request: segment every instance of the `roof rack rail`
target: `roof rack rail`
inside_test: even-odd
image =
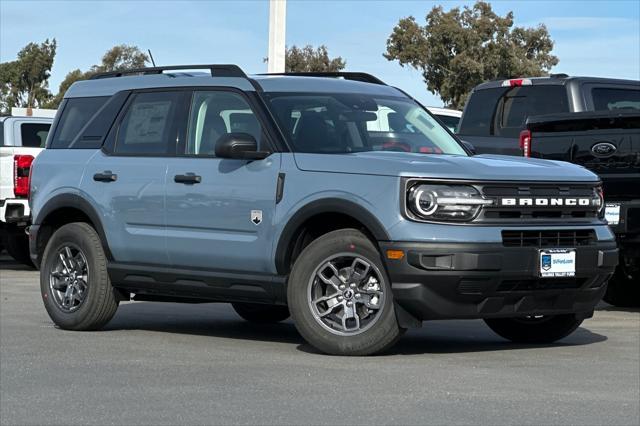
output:
[[[186,70],[205,69],[210,70],[212,77],[238,77],[247,78],[247,75],[243,72],[241,68],[236,65],[230,64],[212,64],[210,65],[184,65],[168,66],[152,67],[138,68],[100,73],[95,74],[89,78],[92,79],[98,79],[118,77],[133,75],[144,75],[161,74],[165,71],[176,70]]]
[[[549,77],[554,78],[568,78],[569,76],[568,74],[564,73],[553,73],[549,75]]]
[[[362,72],[286,72],[284,73],[272,73],[258,74],[267,76],[271,75],[278,76],[293,76],[316,77],[322,77],[341,78],[348,80],[358,81],[382,85],[387,85],[382,80],[370,74]]]

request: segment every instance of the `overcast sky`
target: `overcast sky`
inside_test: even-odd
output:
[[[14,60],[18,51],[30,41],[42,42],[45,38],[57,38],[58,49],[49,85],[54,93],[67,72],[76,68],[85,70],[99,61],[105,51],[114,45],[124,43],[151,50],[158,64],[236,63],[249,73],[266,72],[266,64],[261,60],[267,55],[269,1],[158,1],[50,1],[0,0],[0,62]],[[435,5],[440,4],[446,9],[473,2],[447,1],[318,1],[288,0],[286,45],[326,44],[330,54],[343,57],[347,62],[347,70],[371,72],[387,82],[400,87],[428,105],[437,106],[442,104],[441,99],[427,91],[419,72],[398,65],[383,58],[388,36],[399,19],[413,14],[422,25],[427,12]],[[567,74],[640,79],[640,1],[539,1],[524,1],[492,1],[493,8],[502,15],[513,9],[516,25],[533,26],[546,24],[555,43],[554,53],[561,59],[553,71]]]

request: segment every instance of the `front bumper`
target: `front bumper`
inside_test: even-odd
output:
[[[618,264],[618,252],[615,242],[605,242],[599,241],[587,246],[576,247],[576,275],[571,278],[538,278],[539,247],[506,247],[499,243],[450,243],[379,242],[384,256],[388,250],[402,250],[406,255],[400,260],[385,259],[386,267],[391,281],[394,298],[397,304],[418,320],[438,319],[510,317],[531,315],[575,313],[586,317],[590,316],[606,290],[606,283]]]

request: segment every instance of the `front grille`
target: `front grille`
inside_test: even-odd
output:
[[[594,199],[597,193],[594,185],[565,184],[561,185],[537,184],[488,184],[481,186],[482,194],[487,198],[496,200],[496,204],[484,208],[478,220],[488,222],[492,221],[499,222],[511,221],[520,223],[528,221],[535,222],[569,221],[578,222],[597,218],[599,207],[594,205],[585,206],[551,205],[551,199],[582,198]],[[546,201],[550,205],[524,205],[510,206],[500,205],[499,201],[504,198],[510,198],[515,200],[528,199]]]
[[[546,230],[542,231],[530,230],[510,230],[506,231],[502,231],[502,242],[505,247],[536,247],[540,248],[549,247],[574,247],[590,245],[596,243],[596,236],[594,230]]]
[[[562,278],[560,279],[547,278],[543,279],[508,280],[501,282],[497,289],[498,292],[525,291],[547,290],[564,289],[578,289],[586,282],[587,278]]]

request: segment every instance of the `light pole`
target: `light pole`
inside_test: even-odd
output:
[[[286,21],[286,0],[270,0],[269,21],[269,37],[268,60],[268,73],[281,73],[285,72],[285,43]]]

